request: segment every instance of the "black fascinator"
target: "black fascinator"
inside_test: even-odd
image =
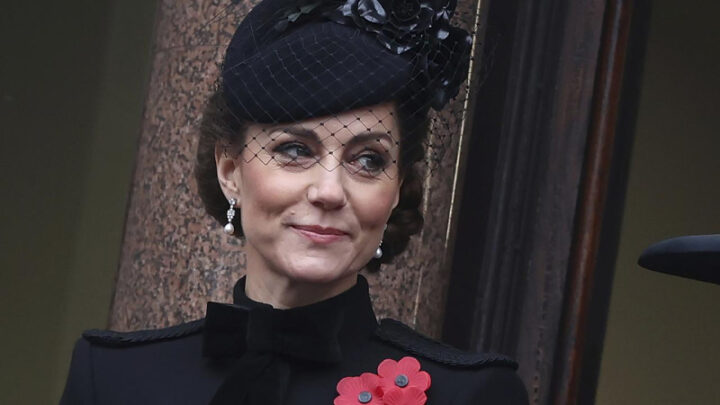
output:
[[[450,20],[456,5],[456,0],[346,0],[342,1],[294,0],[263,0],[251,11],[238,27],[227,50],[222,76],[226,102],[238,118],[252,122],[270,123],[298,121],[313,117],[326,116],[387,101],[402,103],[401,107],[413,113],[425,113],[430,107],[439,110],[454,96],[466,78],[470,58],[471,38],[467,32],[451,25]]]

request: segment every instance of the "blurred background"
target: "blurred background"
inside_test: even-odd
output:
[[[83,329],[106,326],[122,239],[124,220],[150,69],[156,2],[151,0],[70,0],[63,2],[5,2],[0,8],[0,165],[0,267],[0,404],[51,404],[59,401],[73,345]],[[720,233],[720,157],[720,26],[716,22],[720,7],[716,3],[657,0],[653,7],[638,119],[596,404],[720,404],[720,297],[720,287],[642,270],[634,262],[644,247],[663,238],[685,234]]]

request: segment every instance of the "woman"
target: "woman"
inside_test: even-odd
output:
[[[423,157],[429,107],[441,109],[456,92],[466,74],[469,57],[469,35],[448,23],[454,8],[454,1],[307,1],[263,0],[241,23],[228,48],[219,89],[210,99],[204,115],[197,154],[196,177],[206,210],[220,221],[226,233],[246,238],[247,274],[234,288],[234,304],[209,303],[205,319],[165,329],[126,333],[87,331],[76,347],[62,404],[526,404],[527,398],[512,361],[502,356],[465,353],[429,340],[394,320],[376,322],[361,269],[376,271],[404,249],[410,236],[421,229],[419,177],[413,164]]]

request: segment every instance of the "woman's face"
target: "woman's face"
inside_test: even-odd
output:
[[[236,198],[241,214],[242,229],[246,237],[249,271],[268,271],[294,282],[329,283],[353,276],[370,260],[381,241],[384,229],[392,210],[398,204],[400,184],[397,161],[399,154],[399,132],[392,104],[388,103],[327,117],[280,125],[254,124],[248,127],[239,154],[217,153],[219,180],[227,197]]]

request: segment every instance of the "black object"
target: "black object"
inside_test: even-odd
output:
[[[254,7],[237,29],[226,52],[222,75],[224,97],[234,116],[241,121],[264,123],[284,123],[331,115],[393,100],[411,113],[422,113],[431,107],[439,111],[449,100],[457,95],[461,84],[466,80],[472,42],[469,33],[450,24],[457,0],[437,0],[429,3],[412,0],[376,1],[354,0],[337,1],[285,0],[264,0]]]
[[[720,284],[720,234],[682,236],[669,239],[656,243],[645,249],[638,260],[638,264],[647,269],[716,284]]]
[[[235,288],[233,307],[211,305],[212,318],[161,330],[123,333],[93,330],[85,333],[76,346],[66,388],[61,404],[189,404],[331,404],[337,395],[336,385],[343,378],[368,372],[376,373],[381,360],[415,356],[433,381],[427,392],[428,403],[439,405],[446,404],[527,405],[527,393],[515,371],[517,364],[503,355],[467,353],[436,342],[395,321],[387,320],[378,323],[372,309],[366,279],[359,277],[356,286],[337,296],[308,306],[284,310],[276,310],[248,299],[241,288]],[[333,353],[318,352],[319,359],[306,356],[319,348],[314,346],[317,337],[326,340],[330,331],[339,345],[340,359]],[[273,343],[251,342],[262,335]],[[244,332],[233,337],[239,326]],[[297,342],[309,347],[303,349]]]

